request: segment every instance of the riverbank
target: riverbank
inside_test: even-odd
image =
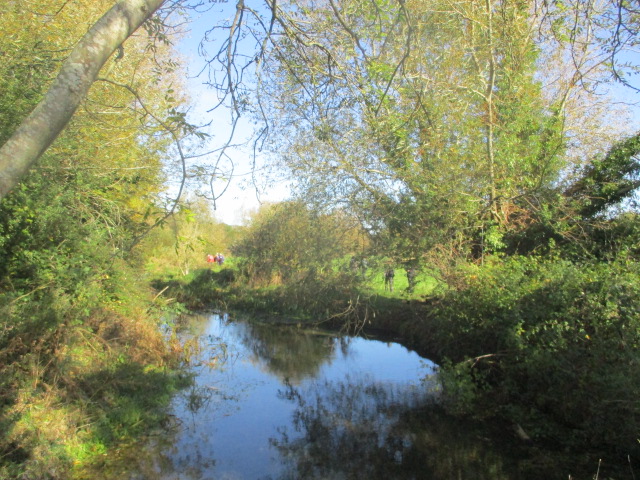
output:
[[[635,394],[640,391],[637,316],[633,313],[638,305],[638,265],[630,262],[588,263],[575,264],[567,260],[523,257],[486,263],[482,268],[471,266],[461,278],[458,287],[426,298],[393,298],[349,283],[330,287],[324,278],[304,284],[252,287],[234,271],[198,272],[189,282],[160,285],[180,301],[202,307],[210,306],[225,311],[238,311],[279,322],[321,325],[344,331],[378,334],[397,340],[439,364],[446,408],[452,414],[502,425],[506,434],[528,451],[537,451],[536,462],[545,455],[571,467],[559,469],[577,477],[593,474],[600,458],[604,460],[601,472],[615,478],[615,473],[629,472],[629,458],[638,458]],[[305,292],[312,296],[306,300],[299,295]]]
[[[148,312],[148,304],[130,302],[125,312],[104,307],[95,309],[90,316],[74,322],[50,325],[47,332],[37,328],[23,334],[20,339],[34,338],[33,343],[12,342],[0,351],[0,478],[57,480],[98,478],[83,476],[82,471],[89,465],[96,465],[121,448],[136,441],[147,432],[161,425],[166,419],[166,407],[174,394],[189,384],[190,379],[181,369],[181,350],[177,343],[168,343],[160,327],[159,312]]]
[[[204,269],[192,272],[189,276],[180,278],[174,277],[158,279],[152,285],[166,297],[184,306],[186,310],[197,311],[214,309],[225,312],[240,312],[267,323],[310,325],[319,325],[337,331],[352,333],[363,332],[397,339],[423,356],[437,361],[442,359],[443,352],[427,319],[429,309],[428,294],[434,290],[435,281],[429,277],[423,277],[421,287],[410,295],[406,293],[406,282],[400,277],[394,293],[370,286],[363,290],[349,284],[339,287],[329,288],[320,281],[315,285],[309,285],[304,289],[309,292],[310,300],[294,298],[301,295],[300,291],[291,292],[291,285],[252,286],[232,267],[217,269]],[[382,276],[373,274],[369,278],[377,278]]]

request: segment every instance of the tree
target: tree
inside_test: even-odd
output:
[[[273,143],[275,153],[298,181],[301,193],[311,201],[334,205],[344,203],[359,212],[364,224],[375,233],[385,232],[401,259],[414,257],[420,252],[448,249],[466,255],[482,232],[493,228],[508,229],[523,197],[533,197],[557,178],[563,153],[563,112],[558,99],[545,100],[536,73],[537,49],[532,37],[536,24],[525,5],[517,2],[375,2],[375,8],[358,1],[342,2],[339,6],[330,1],[310,7],[304,2],[296,3],[286,14],[285,39],[273,47],[271,61],[264,67],[270,79],[264,86],[263,110],[268,110],[272,130],[288,132]],[[313,20],[303,24],[302,17]]]
[[[324,20],[315,15],[318,27],[326,26],[329,18],[345,35],[333,46],[317,41],[307,43],[313,36],[311,29],[305,31],[304,22],[314,16],[313,9],[303,2],[287,11],[275,3],[267,3],[265,8],[271,15],[270,21],[265,21],[258,11],[240,2],[234,19],[226,27],[230,33],[219,53],[209,60],[210,66],[219,61],[227,73],[222,90],[231,97],[233,109],[239,114],[247,105],[243,88],[243,75],[248,66],[255,62],[259,71],[268,48],[284,59],[283,52],[305,45],[304,62],[325,56],[330,79],[339,76],[350,85],[351,94],[366,101],[366,94],[372,94],[370,106],[378,117],[384,104],[375,100],[388,100],[394,93],[393,80],[403,75],[405,67],[410,61],[410,54],[416,46],[414,31],[418,27],[408,22],[408,14],[416,9],[413,3],[395,5],[391,2],[381,2],[368,12],[366,6],[353,2],[339,8],[333,1],[321,9]],[[164,4],[164,0],[120,0],[87,34],[70,55],[44,100],[0,150],[0,199],[13,187],[64,127],[106,61],[128,36]],[[628,83],[627,71],[632,71],[637,66],[619,61],[626,49],[635,45],[635,11],[625,2],[605,2],[602,10],[589,9],[587,5],[558,2],[534,4],[535,12],[542,17],[541,23],[557,42],[570,45],[570,53],[583,51],[586,44],[600,44],[605,58],[610,58],[614,78]],[[492,23],[508,10],[528,11],[528,3],[519,5],[489,1],[484,3],[485,19],[467,15],[482,2],[461,2],[443,3],[444,17],[450,17],[450,13],[466,18],[469,27],[483,25],[493,31]],[[256,55],[240,55],[237,48],[241,40],[247,36],[256,38]],[[493,167],[493,119],[485,125],[488,130],[486,153],[489,157],[488,167],[490,174]],[[575,61],[577,74],[572,83],[584,80],[586,71],[592,71],[593,61]],[[489,88],[483,94],[490,120],[494,109],[493,94]],[[366,46],[361,26],[376,28],[372,42]],[[351,52],[339,71],[338,59],[343,45]],[[495,46],[489,38],[489,66],[497,60]],[[385,67],[384,51],[389,51],[397,57]],[[486,87],[491,86],[495,79],[488,69],[485,74]],[[358,26],[351,21],[360,15],[364,23]],[[318,80],[324,75],[319,69],[313,74]],[[447,18],[436,26],[447,29]],[[364,73],[368,81],[364,83],[356,81]],[[434,8],[427,15],[442,14]],[[253,26],[249,26],[248,16],[255,19]],[[441,45],[447,49],[456,45],[445,43]],[[516,30],[529,35],[531,30]],[[498,214],[498,209],[492,207],[494,216]],[[283,36],[274,35],[279,28]],[[181,2],[177,1],[171,4],[179,7]],[[368,84],[377,76],[379,81]],[[375,84],[376,90],[366,90]],[[432,28],[428,34],[439,31]],[[248,59],[243,66],[241,58]]]
[[[146,313],[154,308],[148,286],[140,281],[140,249],[129,248],[155,215],[163,185],[163,162],[167,157],[167,136],[155,118],[179,104],[180,96],[167,100],[168,85],[175,79],[160,66],[176,59],[169,47],[160,43],[149,56],[150,31],[129,38],[124,56],[103,72],[55,143],[41,157],[37,168],[31,169],[0,203],[0,448],[0,478],[43,478],[53,471],[64,477],[77,457],[68,450],[70,437],[62,432],[72,432],[73,441],[91,443],[96,437],[116,439],[103,408],[113,409],[113,402],[103,403],[105,394],[118,402],[117,374],[106,382],[76,382],[73,378],[83,369],[86,379],[109,369],[107,365],[125,364],[134,371],[140,361],[147,369],[169,359],[156,320]],[[111,0],[46,0],[39,2],[12,2],[0,18],[0,30],[11,33],[0,38],[3,59],[0,66],[0,140],[6,139],[28,111],[36,104],[73,44],[91,22]],[[141,392],[147,389],[143,377],[128,374],[127,382]],[[45,429],[43,419],[33,412],[47,410],[47,422],[54,421],[61,428]],[[93,398],[91,408],[80,398]],[[3,453],[21,451],[19,456]],[[165,384],[156,377],[157,387]]]
[[[349,205],[372,234],[384,234],[390,249],[401,250],[400,258],[410,258],[431,250],[440,259],[443,253],[475,257],[504,248],[503,236],[535,220],[541,207],[557,199],[556,185],[570,178],[571,169],[606,151],[611,142],[630,132],[623,125],[610,123],[611,104],[597,98],[602,92],[594,88],[607,80],[607,64],[602,61],[606,46],[601,36],[590,34],[589,25],[614,26],[619,4],[605,1],[601,10],[582,10],[582,6],[553,1],[553,6],[511,1],[375,2],[308,2],[301,0],[273,6],[271,23],[259,16],[252,31],[263,53],[257,65],[259,92],[254,111],[273,135],[270,147],[277,166],[288,168],[301,197],[319,208]],[[633,24],[634,17],[626,5],[621,5],[620,29]],[[634,44],[631,33],[616,48]]]
[[[101,68],[126,39],[163,4],[166,0],[119,0],[101,19],[96,22],[73,50],[63,64],[59,73],[43,99],[0,149],[0,199],[4,197],[20,180],[41,155],[52,143],[67,124],[95,80]]]
[[[188,275],[194,268],[206,266],[205,259],[208,254],[227,253],[233,239],[233,229],[216,221],[207,202],[200,198],[182,202],[177,212],[161,226],[150,233],[142,242],[142,247],[147,254],[147,269],[156,274],[162,275],[173,270],[179,271],[184,275]]]
[[[233,247],[233,253],[244,258],[250,273],[255,280],[270,282],[278,278],[292,283],[333,271],[334,261],[341,259],[347,254],[357,251],[357,230],[347,217],[338,213],[327,215],[314,212],[303,203],[291,201],[265,206],[257,213],[243,239]]]
[[[148,226],[149,219],[157,215],[158,196],[164,180],[162,160],[166,158],[167,140],[149,113],[161,112],[168,108],[165,95],[166,86],[174,80],[168,74],[163,79],[149,73],[170,56],[170,49],[158,47],[154,59],[147,55],[148,36],[141,35],[129,41],[127,55],[108,71],[109,82],[99,82],[91,91],[57,142],[41,158],[39,168],[28,172],[21,183],[0,205],[0,288],[1,308],[7,308],[3,332],[10,336],[20,332],[19,325],[23,320],[13,300],[31,292],[21,304],[28,308],[31,300],[37,302],[38,297],[49,295],[73,296],[88,285],[102,285],[105,275],[113,277],[114,262],[133,261],[130,245]],[[43,84],[54,75],[58,52],[63,52],[82,29],[73,10],[60,11],[60,2],[40,3],[36,13],[21,7],[2,17],[1,28],[8,31],[19,19],[24,37],[3,37],[0,48],[11,53],[3,64],[7,69],[0,80],[2,129],[0,138],[6,138],[23,113],[39,98]],[[146,110],[142,110],[130,91],[112,84],[126,80],[145,92]],[[101,7],[93,1],[85,4],[88,8]],[[43,60],[28,67],[33,58]],[[30,314],[31,322],[41,317]],[[111,287],[103,285],[106,293]]]

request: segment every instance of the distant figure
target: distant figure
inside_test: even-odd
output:
[[[393,268],[389,268],[384,272],[385,292],[387,289],[391,292],[393,292],[393,284],[395,273]]]
[[[407,292],[409,293],[413,293],[416,284],[416,280],[417,272],[415,268],[416,267],[410,267],[406,272],[408,283]]]
[[[358,260],[356,256],[352,256],[349,263],[349,267],[350,269],[354,274],[357,273],[358,267]]]
[[[213,256],[214,255],[208,254],[206,258],[207,263],[215,263],[216,261],[215,257]]]
[[[362,257],[360,261],[360,269],[363,281],[365,279],[366,279],[367,266],[367,261],[365,257]]]
[[[219,253],[217,255],[217,261],[219,266],[223,266],[222,265],[224,262],[224,258],[223,254]]]

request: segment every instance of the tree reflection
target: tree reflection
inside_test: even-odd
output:
[[[367,378],[350,378],[343,382],[326,382],[313,385],[305,390],[289,384],[280,393],[281,397],[297,404],[293,420],[295,431],[279,430],[279,438],[270,438],[271,445],[280,452],[285,473],[280,478],[287,479],[361,479],[429,479],[434,480],[463,479],[494,480],[519,478],[503,462],[503,458],[484,441],[469,433],[468,429],[457,426],[439,411],[424,387],[401,387],[385,383],[373,383]]]
[[[302,331],[288,326],[278,326],[253,323],[244,323],[238,330],[241,342],[262,365],[266,370],[282,379],[286,379],[295,385],[305,378],[315,377],[323,364],[335,356],[336,342],[333,336],[321,334],[317,332]]]

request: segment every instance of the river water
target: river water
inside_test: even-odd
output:
[[[514,471],[488,441],[467,425],[447,419],[435,406],[439,391],[435,364],[396,343],[309,330],[293,326],[278,326],[230,320],[225,314],[191,317],[185,336],[194,346],[191,361],[195,380],[194,385],[174,398],[171,408],[172,422],[168,428],[155,434],[113,473],[114,478],[171,480],[230,479],[514,479]]]

